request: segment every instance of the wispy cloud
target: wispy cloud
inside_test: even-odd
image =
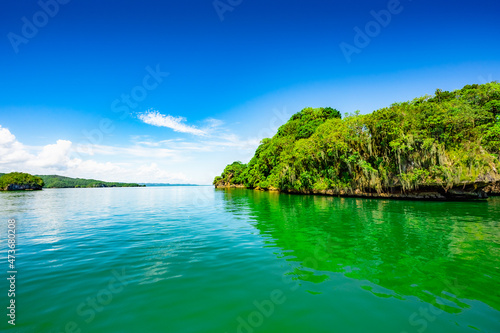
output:
[[[43,146],[27,146],[18,141],[9,129],[0,125],[0,172],[22,171],[37,174],[60,174],[72,177],[81,177],[113,181],[160,182],[171,182],[175,183],[192,182],[183,172],[168,170],[165,165],[160,165],[154,160],[167,161],[176,161],[180,152],[163,148],[145,148],[136,146],[128,147],[116,147],[100,145],[93,145],[89,147],[85,147],[79,144],[74,145],[70,140],[59,140],[54,144],[50,144]],[[102,162],[90,159],[85,159],[83,155],[96,155],[100,156],[119,155],[123,159],[114,163],[108,161]],[[75,158],[75,147],[78,153]],[[85,154],[83,150],[88,150]]]
[[[169,115],[162,115],[159,111],[155,110],[150,110],[139,114],[138,117],[143,122],[154,126],[170,128],[176,132],[187,133],[199,136],[205,136],[208,134],[207,131],[191,126],[182,123],[187,120],[183,117],[176,117]]]
[[[238,135],[224,132],[226,129],[219,129],[223,133],[211,134],[206,137],[198,138],[191,140],[176,139],[155,141],[149,138],[145,138],[136,136],[131,137],[131,141],[134,142],[135,148],[142,150],[149,150],[152,155],[156,155],[158,151],[165,150],[165,152],[176,152],[179,154],[193,152],[205,152],[224,151],[226,148],[235,149],[239,151],[246,150],[254,151],[258,146],[261,140],[257,138],[253,138],[241,139]],[[102,146],[93,145],[92,147],[86,150],[104,152]],[[115,147],[109,147],[109,149],[115,150]],[[120,148],[120,152],[116,151],[115,153],[123,153]],[[85,153],[85,150],[82,146],[81,150]]]
[[[117,145],[90,144],[60,139],[46,145],[26,145],[17,140],[16,136],[7,128],[0,126],[0,172],[21,171],[36,174],[59,174],[67,176],[98,179],[112,181],[189,183],[210,184],[214,175],[219,173],[226,163],[226,159],[245,160],[250,157],[260,141],[254,138],[242,138],[223,126],[223,122],[215,119],[206,119],[198,129],[207,134],[188,138],[175,138],[164,140],[157,140],[149,135],[132,135],[129,142]]]

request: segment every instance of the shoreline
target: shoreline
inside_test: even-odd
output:
[[[314,195],[377,199],[406,200],[433,201],[469,201],[486,200],[491,196],[499,196],[500,194],[498,190],[500,186],[500,182],[491,183],[477,182],[458,184],[449,189],[443,187],[438,185],[429,185],[421,186],[417,189],[404,191],[399,187],[393,187],[388,190],[381,192],[368,192],[357,189],[353,191],[334,191],[333,189],[323,190],[282,190],[273,187],[265,189],[258,187],[254,188],[248,187],[242,184],[215,184],[215,189],[235,189],[235,188],[291,194],[306,195]],[[484,189],[488,189],[487,193]]]

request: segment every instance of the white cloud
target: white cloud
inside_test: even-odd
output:
[[[208,141],[204,142],[209,146],[226,147],[230,147],[247,150],[249,149],[254,150],[257,148],[261,140],[256,138],[250,138],[246,140],[243,140],[238,136],[234,134],[221,134],[217,137],[219,140]]]
[[[0,126],[0,146],[6,146],[10,145],[15,142],[15,136],[6,128],[1,128]]]
[[[242,138],[221,127],[222,122],[214,119],[207,119],[202,130],[208,135],[195,137],[191,140],[176,138],[165,140],[155,140],[148,135],[132,136],[125,146],[97,145],[87,142],[73,143],[68,140],[58,140],[54,143],[42,146],[30,146],[22,144],[9,129],[0,126],[0,172],[20,171],[35,174],[56,174],[69,177],[90,178],[108,181],[133,182],[182,183],[210,184],[213,178],[225,165],[233,160],[246,160],[250,158],[258,144],[258,140]]]
[[[67,140],[58,140],[56,144],[52,144],[44,146],[41,151],[37,156],[36,159],[28,161],[28,164],[38,167],[49,168],[53,168],[57,170],[65,170],[70,162],[69,154],[72,146],[72,142]]]
[[[22,163],[29,160],[32,156],[27,152],[25,147],[21,143],[17,141],[14,135],[6,128],[2,128],[0,124],[0,165],[6,165],[13,164]]]
[[[155,110],[149,110],[145,112],[138,115],[138,118],[145,123],[155,126],[161,127],[165,127],[170,128],[177,132],[188,133],[199,136],[203,136],[208,135],[206,131],[199,129],[193,126],[189,126],[182,123],[187,120],[182,117],[174,117],[170,115],[164,115]]]
[[[108,176],[112,174],[119,174],[124,172],[127,170],[122,167],[116,164],[109,162],[102,163],[91,160],[84,160],[75,158],[70,160],[67,166],[69,171],[74,175],[78,177],[96,178],[96,175]]]
[[[179,139],[171,139],[169,140],[163,140],[155,142],[153,141],[148,141],[144,140],[135,142],[139,145],[142,145],[152,147],[157,147],[164,146],[170,143],[174,142],[183,141]]]
[[[229,133],[225,129],[219,128],[218,133],[203,137],[195,141],[188,141],[180,139],[175,139],[155,141],[151,139],[137,136],[131,136],[131,140],[135,143],[134,149],[140,149],[136,152],[137,156],[143,155],[156,155],[162,151],[169,152],[175,156],[175,153],[202,152],[211,152],[223,150],[227,148],[231,148],[239,150],[250,150],[254,151],[258,146],[261,140],[257,138],[252,138],[242,139],[237,135]],[[222,122],[214,119],[215,126],[218,127]],[[93,148],[82,149],[82,151],[94,151]],[[102,146],[94,146],[96,151],[100,150]],[[113,146],[107,149],[115,149]],[[209,123],[213,120],[207,120]]]
[[[222,121],[217,119],[211,118],[209,118],[204,121],[207,123],[207,127],[211,130],[215,129],[223,125],[225,123]]]
[[[76,145],[75,150],[79,155],[88,155],[92,156],[96,155],[119,156],[141,157],[160,158],[170,158],[175,160],[179,159],[180,152],[172,149],[158,147],[163,144],[161,140],[159,143],[152,142],[148,142],[145,147],[138,144],[128,147],[122,147],[101,145],[85,144],[80,144]]]
[[[58,140],[55,144],[28,147],[19,142],[9,130],[0,126],[0,172],[20,171],[35,174],[57,174],[71,177],[90,178],[108,181],[135,182],[169,182],[182,183],[193,182],[184,173],[176,171],[168,171],[156,163],[147,160],[159,160],[168,164],[173,161],[178,161],[179,152],[171,149],[143,147],[137,145],[130,147],[117,147],[98,145],[76,145],[76,149],[70,140]],[[108,161],[102,162],[91,159],[83,159],[83,155],[90,156],[99,155],[103,157],[114,155],[118,155],[122,161],[114,163]],[[128,158],[131,162],[122,162]]]
[[[141,177],[141,179],[145,179],[144,183],[145,182],[169,182],[178,181],[185,183],[189,181],[189,180],[184,174],[179,172],[177,173],[172,173],[160,168],[156,163],[152,163],[148,165],[141,165],[138,169],[138,173]]]

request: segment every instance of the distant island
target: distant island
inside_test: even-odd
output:
[[[249,163],[234,162],[226,167],[220,176],[216,177],[213,182],[216,188],[240,187],[261,190],[271,190],[295,193],[366,197],[422,199],[442,200],[451,199],[474,199],[485,198],[488,194],[500,194],[500,83],[493,82],[481,85],[473,84],[451,92],[438,89],[433,96],[425,96],[406,102],[396,103],[368,114],[346,114],[343,119],[339,111],[331,108],[306,108],[292,116],[288,122],[280,127],[272,138],[263,139]]]
[[[73,178],[55,175],[35,175],[35,176],[25,173],[17,172],[13,172],[8,174],[0,173],[0,190],[8,191],[11,190],[40,190],[43,188],[91,188],[114,187],[141,187],[146,186],[134,183],[107,182],[91,179]]]
[[[40,177],[31,175],[26,173],[17,172],[13,172],[8,174],[0,174],[0,190],[3,191],[28,190],[41,190],[44,185],[44,180]]]

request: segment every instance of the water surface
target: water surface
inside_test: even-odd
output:
[[[7,218],[17,218],[17,324],[15,332],[259,332],[500,332],[500,197],[481,202],[419,202],[290,195],[246,190],[215,190],[211,187],[152,187],[148,188],[50,189],[39,192],[18,192],[0,193],[0,273],[6,276]],[[6,306],[7,281],[3,277],[0,282],[0,293]],[[10,329],[4,312],[0,330]]]

